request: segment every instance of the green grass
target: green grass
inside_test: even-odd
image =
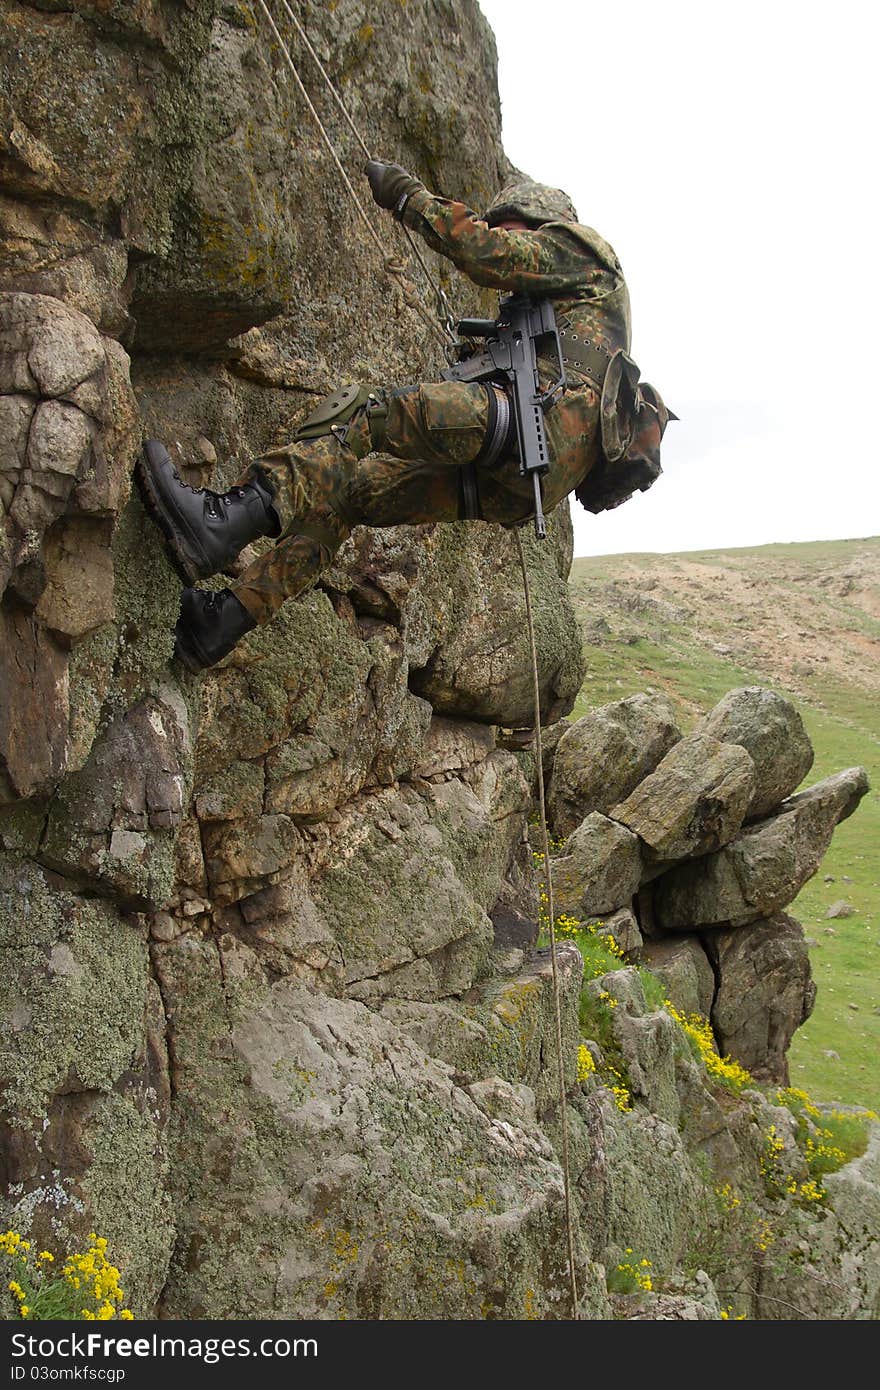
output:
[[[880,953],[880,723],[875,704],[867,693],[825,674],[813,685],[810,703],[794,698],[815,749],[815,761],[807,785],[857,763],[866,766],[872,787],[855,814],[839,826],[819,870],[787,911],[803,923],[807,937],[818,943],[809,947],[818,993],[814,1015],[795,1036],[789,1055],[792,1085],[806,1089],[815,1100],[863,1105],[880,1112]],[[600,638],[601,645],[586,644],[587,675],[571,717],[577,718],[595,706],[652,687],[670,695],[683,728],[688,729],[730,689],[740,685],[765,685],[793,698],[790,693],[758,673],[705,649],[683,624],[668,623],[658,639],[656,618],[649,620],[653,636],[615,640],[613,635]],[[704,552],[687,558],[736,560],[759,556],[788,558],[795,549],[807,568],[846,554],[846,541],[793,547],[769,546],[756,551]],[[572,596],[586,629],[594,614],[589,592],[589,580],[609,579],[614,563],[607,558],[576,561],[572,573]],[[855,916],[829,921],[824,914],[841,897],[857,908]],[[645,556],[646,569],[657,557]]]
[[[806,884],[789,911],[803,924],[808,938],[818,943],[809,949],[818,991],[814,1015],[795,1035],[789,1055],[792,1083],[805,1088],[817,1099],[862,1104],[880,1111],[880,1075],[876,1064],[880,1043],[880,865],[877,853],[880,834],[880,743],[863,728],[844,721],[831,712],[818,712],[802,705],[801,713],[817,754],[811,779],[859,762],[866,766],[873,786],[854,815],[839,826],[817,874]],[[853,917],[828,921],[825,915],[830,905],[842,898],[858,909]]]

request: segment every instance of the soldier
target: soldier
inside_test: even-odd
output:
[[[508,526],[523,524],[534,515],[533,481],[518,472],[515,421],[506,389],[494,383],[445,381],[396,387],[347,386],[327,397],[299,428],[292,443],[255,459],[234,488],[222,494],[182,484],[162,444],[147,440],[138,468],[146,503],[164,533],[170,558],[185,581],[174,652],[191,672],[211,666],[228,654],[245,633],[271,618],[285,599],[298,595],[328,566],[353,527],[480,519]],[[543,506],[549,513],[572,489],[590,511],[604,510],[649,486],[660,471],[659,446],[670,413],[630,357],[630,300],[618,259],[609,244],[579,220],[564,192],[522,179],[502,189],[481,218],[460,202],[436,197],[398,165],[372,160],[365,166],[374,199],[481,286],[554,301],[566,369],[566,390],[545,418],[552,464],[542,480]],[[199,580],[223,571],[250,540],[271,536],[277,543],[254,561],[233,586],[213,593],[194,587]],[[553,383],[559,365],[538,359],[542,386]]]

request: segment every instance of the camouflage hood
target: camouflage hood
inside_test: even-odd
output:
[[[578,222],[577,212],[568,196],[562,190],[537,183],[529,179],[520,179],[503,187],[485,210],[482,218],[491,226],[496,226],[501,222],[509,220],[520,220],[535,228],[547,222]]]

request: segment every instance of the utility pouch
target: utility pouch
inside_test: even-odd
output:
[[[660,445],[668,420],[677,418],[666,406],[655,387],[639,380],[639,368],[629,355],[620,350],[612,356],[603,385],[600,407],[602,458],[576,490],[577,499],[592,513],[615,508],[638,491],[646,491],[661,473]]]
[[[343,442],[349,425],[357,411],[366,406],[371,394],[369,387],[351,384],[341,387],[323,399],[315,409],[299,426],[294,437],[297,441],[314,439],[331,433],[341,438]]]
[[[635,434],[638,410],[637,398],[640,372],[634,360],[623,350],[619,350],[612,355],[604,377],[600,405],[601,432],[603,452],[607,461],[613,464],[623,457]]]

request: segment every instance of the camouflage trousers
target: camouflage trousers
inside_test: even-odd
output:
[[[300,594],[332,561],[334,554],[357,525],[379,527],[460,520],[466,514],[462,497],[462,466],[472,465],[481,519],[509,526],[521,523],[534,515],[533,481],[520,476],[516,457],[509,452],[487,468],[479,463],[490,422],[490,387],[480,383],[441,382],[374,391],[387,406],[381,452],[376,454],[367,414],[360,410],[342,435],[332,433],[293,442],[255,459],[238,482],[243,485],[257,472],[272,488],[282,531],[274,547],[254,560],[232,590],[259,625],[268,621],[286,599]],[[596,459],[598,447],[598,395],[588,386],[567,392],[546,418],[552,465],[542,481],[544,508],[548,513],[584,478]]]

